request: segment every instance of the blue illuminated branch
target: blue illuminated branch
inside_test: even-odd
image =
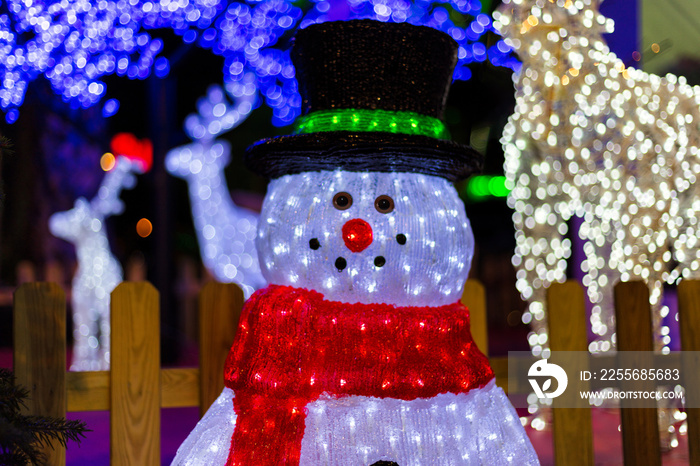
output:
[[[32,0],[0,2],[0,105],[10,123],[16,120],[29,83],[41,76],[47,78],[56,92],[73,107],[88,107],[102,101],[106,91],[102,77],[115,74],[133,79],[144,79],[152,73],[159,77],[167,76],[170,66],[168,60],[162,56],[163,42],[150,34],[157,29],[171,29],[186,43],[191,43],[224,57],[224,79],[226,83],[239,81],[252,72],[255,78],[252,84],[273,111],[273,124],[287,125],[299,114],[300,100],[288,51],[288,39],[297,28],[333,19],[354,19],[365,18],[427,25],[445,31],[459,43],[459,62],[454,75],[455,79],[470,79],[469,63],[489,60],[496,65],[514,68],[518,63],[502,40],[487,49],[482,40],[484,33],[494,31],[490,16],[481,13],[481,4],[475,0],[454,0],[449,2],[388,0],[354,0],[314,1],[305,12],[294,2],[286,0],[227,2],[214,0],[94,1],[51,2]],[[116,101],[109,100],[104,112],[107,117],[116,111]]]

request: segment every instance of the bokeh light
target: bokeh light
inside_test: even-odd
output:
[[[103,171],[109,171],[113,169],[116,163],[116,159],[112,153],[108,152],[103,154],[100,160],[100,165]]]
[[[136,229],[137,233],[140,237],[145,238],[149,236],[153,232],[153,227],[151,221],[146,218],[141,218],[136,225]]]

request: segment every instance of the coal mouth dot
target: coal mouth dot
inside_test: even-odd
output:
[[[374,265],[377,267],[381,267],[385,265],[386,261],[386,259],[382,256],[377,256],[374,260]]]
[[[309,246],[312,250],[316,250],[320,248],[320,243],[318,239],[316,238],[312,238],[309,242]]]
[[[335,262],[335,266],[338,270],[340,272],[342,271],[346,268],[347,264],[346,260],[342,257],[338,257]]]
[[[407,244],[406,243],[407,239],[405,235],[403,234],[398,234],[396,237],[397,242],[401,245]]]

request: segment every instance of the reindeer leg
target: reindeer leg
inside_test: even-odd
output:
[[[564,237],[568,229],[565,219],[557,212],[553,202],[542,201],[533,205],[532,215],[513,214],[516,231],[516,255],[514,259],[517,280],[516,285],[523,299],[529,302],[529,307],[524,316],[524,321],[530,323],[532,330],[529,337],[529,341],[532,347],[546,348],[547,321],[546,316],[546,289],[551,283],[566,280],[566,260],[571,254],[570,241]]]
[[[79,371],[98,370],[97,363],[99,358],[98,353],[98,343],[97,338],[99,325],[93,296],[78,296],[73,297],[74,342],[73,351],[73,358],[70,370]],[[86,278],[80,275],[73,286],[74,293],[78,290],[84,290],[87,288],[80,282]]]

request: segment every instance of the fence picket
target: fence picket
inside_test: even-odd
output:
[[[488,356],[489,352],[488,343],[486,302],[484,286],[479,281],[470,279],[466,282],[461,301],[469,309],[470,317],[470,327],[473,340],[484,355]]]
[[[700,365],[700,321],[700,280],[683,280],[678,287],[679,315],[679,324],[681,336],[681,346],[683,353],[682,359],[683,383],[686,390],[686,405],[696,407],[686,409],[688,428],[689,464],[700,464],[700,407],[700,373],[698,369]]]
[[[588,344],[585,303],[582,286],[577,281],[568,281],[564,283],[553,283],[547,291],[547,301],[550,347],[552,352],[585,352],[587,360]],[[590,406],[576,408],[553,408],[553,437],[556,464],[567,465],[594,465],[594,459],[591,413]],[[579,392],[588,390],[588,382],[570,377],[569,386],[564,396],[569,396],[572,400],[557,400],[580,404],[580,400],[573,400]],[[587,361],[578,361],[577,366],[587,369]]]
[[[26,402],[25,414],[64,418],[66,413],[66,327],[65,323],[66,305],[64,291],[54,283],[34,283],[22,284],[14,293],[14,369],[17,383],[29,389],[30,395]],[[42,449],[48,464],[61,466],[65,464],[65,449],[56,440]]]
[[[201,290],[199,303],[200,353],[200,412],[202,416],[220,394],[224,386],[223,374],[225,361],[233,341],[244,300],[243,292],[238,285],[231,283],[226,284],[222,283],[210,282]]]
[[[123,282],[113,291],[111,301],[111,316],[112,322],[111,393],[110,397],[111,411],[111,452],[111,465],[160,465],[160,409],[161,401],[160,378],[160,333],[159,294],[149,282]]]
[[[649,289],[643,281],[619,282],[614,289],[617,343],[619,352],[647,352],[650,356],[654,349],[652,327],[652,318],[649,300]],[[649,465],[661,465],[660,439],[656,408],[625,408],[628,400],[621,400],[621,417],[623,444],[623,452],[625,464],[634,465],[640,464]],[[644,360],[637,361],[639,368],[653,368],[653,358],[640,355]],[[625,390],[626,383],[623,379],[620,383],[620,389]],[[649,390],[655,390],[655,384],[650,381]]]

